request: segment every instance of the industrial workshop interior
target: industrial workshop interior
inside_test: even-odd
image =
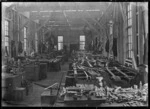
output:
[[[2,80],[2,106],[5,107],[19,106],[24,107],[125,107],[148,106],[148,36],[148,2],[3,2],[2,5],[2,47],[1,45],[2,53],[2,74],[1,72]]]

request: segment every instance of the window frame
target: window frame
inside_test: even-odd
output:
[[[64,49],[63,48],[63,38],[64,40],[63,36],[59,36],[57,37],[58,39],[58,45],[57,49],[60,50]],[[62,37],[62,40],[60,42],[59,37]]]
[[[38,52],[38,37],[36,32],[35,35],[35,51]]]
[[[10,25],[10,21],[6,20],[5,21],[5,47],[7,47],[8,54],[9,56],[10,44],[10,42],[9,44],[10,40],[9,33]],[[7,42],[6,40],[7,38]],[[7,25],[6,26],[6,24],[7,24]],[[6,54],[5,53],[5,55],[6,55]]]
[[[132,44],[133,46],[133,40],[132,27],[132,6],[133,5],[129,4],[127,6],[127,14],[126,12],[127,18],[127,58],[132,58],[132,53],[133,49]]]
[[[24,51],[27,52],[27,27],[24,27],[23,31],[24,37]]]
[[[80,46],[79,45],[80,50],[85,50],[85,35],[80,35],[79,38],[79,44]],[[83,40],[81,40],[81,36],[82,38],[84,36]]]

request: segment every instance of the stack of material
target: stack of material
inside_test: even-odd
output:
[[[139,89],[128,88],[124,88],[118,87],[114,89],[115,88],[107,88],[107,94],[109,103],[110,102],[118,102],[116,103],[124,102],[137,101],[141,102],[145,102],[147,101],[148,93],[148,89],[147,91],[148,87],[145,85],[144,84],[143,88]]]
[[[76,86],[68,87],[64,88],[62,88],[66,90],[62,92],[65,92],[64,100],[65,104],[76,104],[80,105],[83,104],[81,105],[90,104],[97,105],[102,103],[106,101],[106,96],[105,98],[106,94],[104,92],[102,95],[102,92],[104,88],[100,87],[102,88],[95,88],[93,84],[79,84]]]

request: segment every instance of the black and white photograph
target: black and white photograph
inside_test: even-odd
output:
[[[2,2],[1,5],[1,62],[2,66],[1,75],[1,101],[2,107],[97,107],[149,107],[148,84],[148,42],[149,38],[148,29],[148,1],[134,2],[127,1],[125,2],[104,2],[100,1],[94,2],[58,2],[60,1],[52,2],[10,2]]]

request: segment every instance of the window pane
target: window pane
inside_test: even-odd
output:
[[[80,42],[80,45],[85,45],[85,42]]]
[[[130,15],[130,10],[128,13],[128,20],[131,16]]]
[[[128,7],[128,11],[131,10],[131,4],[129,4]]]
[[[131,42],[132,38],[130,35],[130,42],[128,43],[132,43],[132,40]]]
[[[26,41],[24,44],[25,48],[26,46]]]
[[[8,27],[8,22],[9,21],[5,20],[5,26]]]
[[[85,41],[85,36],[80,36],[80,41]]]
[[[63,36],[58,36],[58,42],[63,42]]]
[[[131,43],[131,36],[129,36],[129,43]]]
[[[131,26],[132,24],[132,19],[130,19],[132,18],[128,19],[128,26]]]
[[[128,12],[130,9],[130,3],[128,6]]]
[[[129,12],[130,16],[129,14],[130,18],[132,18],[132,11]]]
[[[5,42],[5,46],[9,46],[9,43],[7,42]]]
[[[130,45],[130,49],[132,52],[132,42]]]
[[[128,28],[128,37],[130,34],[130,28]]]
[[[36,52],[38,52],[38,41],[35,42]]]
[[[130,36],[128,36],[128,44],[130,41]]]
[[[84,50],[85,45],[80,45],[80,50]]]
[[[5,37],[5,42],[8,42],[8,37]]]
[[[129,44],[130,48],[129,50],[132,50],[132,44],[131,43]]]
[[[130,20],[130,25],[132,25],[132,17]]]
[[[24,38],[26,38],[26,27],[24,27]]]
[[[131,26],[130,19],[128,21],[128,26]]]
[[[8,23],[9,23],[6,19],[5,21],[5,35],[8,35]]]
[[[131,52],[132,50],[132,42],[131,44]]]
[[[63,43],[58,43],[58,50],[59,50],[63,49]]]

